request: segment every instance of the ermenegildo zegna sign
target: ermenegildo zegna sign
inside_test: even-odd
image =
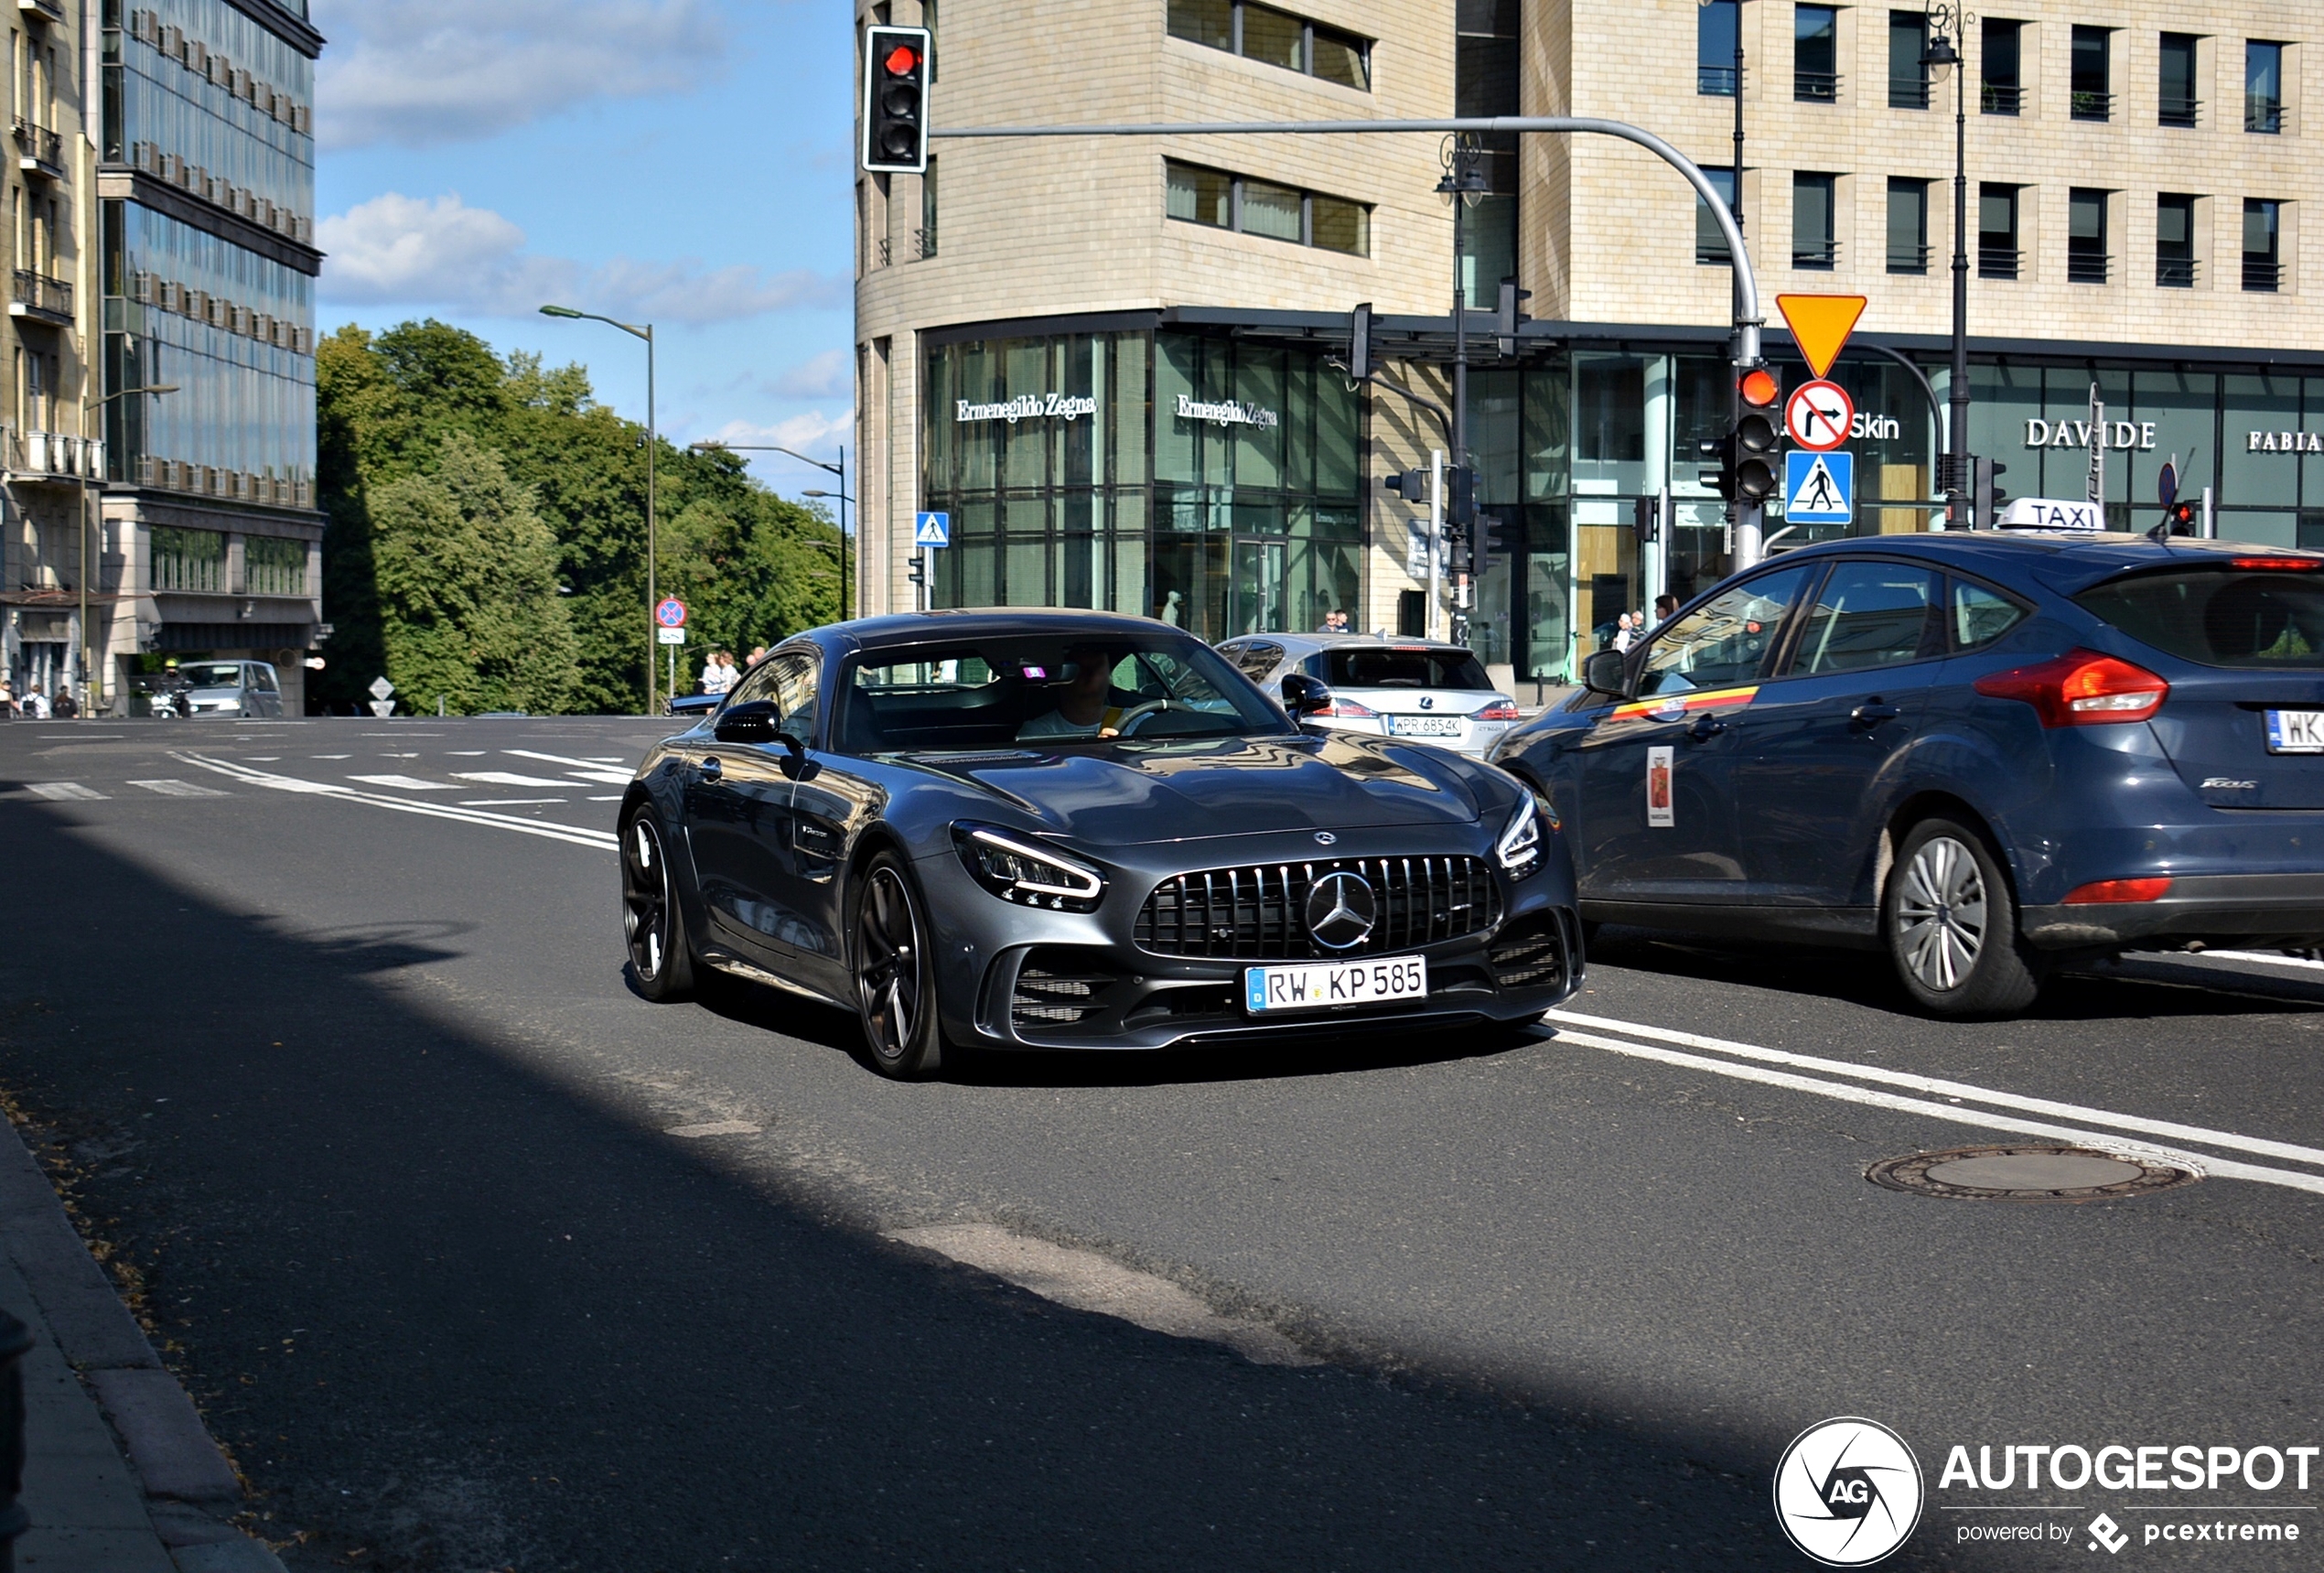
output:
[[[1097,406],[1093,396],[1051,393],[1038,394],[1024,394],[1002,403],[975,403],[966,400],[956,400],[955,423],[960,424],[999,420],[1013,424],[1027,418],[1059,418],[1070,422],[1082,415],[1096,415]]]
[[[1280,426],[1280,412],[1252,404],[1231,401],[1209,402],[1198,401],[1181,393],[1176,399],[1176,415],[1180,419],[1223,426],[1249,426],[1263,430]]]

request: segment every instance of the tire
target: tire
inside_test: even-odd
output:
[[[1964,1018],[2008,1017],[2031,1006],[2042,985],[2042,961],[2019,937],[2017,907],[2005,873],[1984,836],[1949,819],[1932,818],[1915,824],[1902,838],[1883,894],[1882,930],[1888,953],[1905,990],[1921,1008],[1934,1015]]]
[[[651,1001],[664,1002],[688,997],[694,988],[694,958],[667,854],[667,842],[656,814],[642,807],[625,822],[621,835],[623,923],[630,970],[640,992]]]
[[[944,1051],[929,926],[922,904],[902,859],[884,850],[871,858],[855,882],[849,900],[851,971],[869,1063],[878,1073],[895,1080],[923,1080],[935,1074],[943,1064]]]

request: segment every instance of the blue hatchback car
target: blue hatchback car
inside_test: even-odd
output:
[[[2126,951],[2324,943],[2324,555],[2130,534],[2047,535],[1972,532],[1845,540],[1793,551],[1716,586],[1626,654],[1605,651],[1587,660],[1585,688],[1502,739],[1492,760],[1542,790],[1566,823],[1585,921],[1883,949],[1919,1006],[1946,1016],[2007,1016],[2028,1006],[2053,964]]]

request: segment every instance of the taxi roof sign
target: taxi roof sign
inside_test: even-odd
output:
[[[1779,294],[1775,300],[1814,379],[1825,378],[1867,305],[1867,297],[1860,295]]]

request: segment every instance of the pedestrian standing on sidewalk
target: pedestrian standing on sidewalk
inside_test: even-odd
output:
[[[17,715],[17,707],[12,684],[4,676],[0,676],[0,719],[15,719]]]
[[[1653,626],[1658,628],[1677,614],[1679,605],[1678,597],[1666,593],[1657,597],[1654,603]]]
[[[45,720],[49,716],[48,703],[38,684],[32,684],[27,690],[19,706],[20,714],[27,718]]]
[[[74,719],[81,716],[80,706],[68,685],[60,684],[58,694],[52,706],[55,717],[60,719]]]

